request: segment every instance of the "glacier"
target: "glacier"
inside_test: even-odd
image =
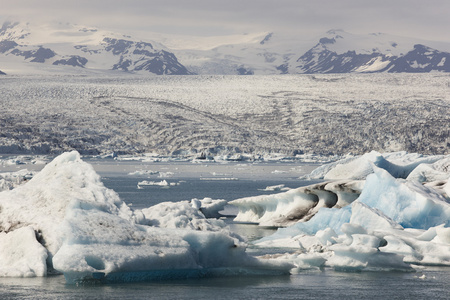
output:
[[[34,154],[56,155],[66,151],[76,150],[85,155],[113,155],[119,159],[126,155],[139,156],[143,159],[166,159],[174,157],[180,160],[261,161],[289,159],[301,161],[312,159],[360,155],[375,150],[379,152],[404,151],[427,154],[448,154],[450,135],[448,127],[442,125],[450,123],[449,108],[448,74],[370,74],[254,76],[148,76],[128,74],[117,75],[100,73],[92,75],[84,74],[23,75],[0,78],[0,92],[4,101],[0,102],[2,136],[0,138],[0,153],[29,155]]]

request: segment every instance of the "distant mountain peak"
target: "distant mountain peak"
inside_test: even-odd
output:
[[[342,34],[347,32],[342,29],[331,29],[327,31],[326,34],[331,35],[337,35]]]
[[[298,58],[295,62],[290,64],[287,72],[306,73],[338,73],[361,72],[429,72],[433,71],[450,72],[450,53],[437,50],[423,44],[417,43],[412,39],[394,37],[383,33],[370,34],[366,35],[355,35],[336,30],[327,31],[328,37],[319,38],[319,43]]]
[[[268,42],[269,42],[269,41],[272,37],[273,36],[273,32],[272,32],[268,34],[264,37],[264,39],[259,43],[262,45],[263,45]]]
[[[36,24],[13,22],[5,22],[0,30],[0,53],[8,57],[24,57],[24,63],[40,63],[58,66],[67,66],[97,70],[121,70],[131,72],[143,71],[161,75],[177,74],[182,75],[193,74],[177,60],[174,54],[149,42],[144,42],[122,34],[104,31],[97,28],[61,22]]]

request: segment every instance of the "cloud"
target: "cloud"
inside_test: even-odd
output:
[[[157,0],[89,0],[66,1],[56,0],[20,0],[10,1],[2,0],[0,19],[10,18],[31,21],[62,21],[121,30],[143,30],[166,33],[198,35],[210,35],[265,31],[282,31],[304,35],[319,35],[330,28],[341,28],[354,33],[384,32],[395,34],[447,40],[446,28],[450,28],[450,21],[446,14],[450,11],[450,0],[431,0],[427,1],[411,0],[338,0],[227,0]]]

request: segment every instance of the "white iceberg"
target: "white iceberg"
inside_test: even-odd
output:
[[[169,186],[169,184],[166,180],[158,181],[150,181],[144,180],[139,182],[138,183],[138,187],[145,186],[158,186],[165,187]]]
[[[409,180],[415,180],[421,182],[427,182],[442,181],[450,178],[450,156],[448,156],[435,162],[431,164],[427,164],[423,163],[418,166],[411,172],[407,178]]]
[[[264,189],[259,189],[262,191],[274,192],[277,191],[287,191],[291,189],[283,184],[279,184],[279,185],[268,186]]]
[[[14,172],[6,172],[0,173],[0,192],[6,190],[10,190],[26,182],[31,179],[34,175],[35,173],[34,171],[30,171],[26,169],[24,169]]]
[[[443,155],[428,156],[424,156],[420,154],[403,152],[385,153],[383,154],[373,151],[358,157],[349,157],[339,161],[324,165],[311,172],[307,177],[311,179],[319,179],[334,180],[347,179],[360,180],[364,179],[370,174],[374,173],[373,166],[384,169],[396,178],[407,178],[410,173],[418,166],[421,164],[431,164],[443,158]]]
[[[260,261],[246,254],[246,245],[245,241],[229,231],[220,220],[207,220],[200,212],[189,203],[175,204],[171,208],[166,204],[143,211],[133,211],[118,197],[117,193],[105,187],[91,165],[82,161],[79,154],[75,151],[58,156],[27,183],[12,190],[0,193],[0,240],[3,244],[0,248],[0,276],[44,276],[53,269],[64,274],[68,282],[74,283],[86,280],[115,281],[143,280],[151,278],[178,278],[222,274],[224,268],[230,273],[238,273],[244,270],[262,273],[266,272],[285,273],[291,266],[287,264],[271,264]],[[175,216],[179,216],[181,221],[183,214],[191,214],[189,222],[168,221]]]

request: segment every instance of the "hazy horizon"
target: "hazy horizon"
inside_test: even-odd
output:
[[[356,34],[379,32],[428,40],[448,41],[447,29],[450,28],[450,21],[446,15],[450,8],[450,2],[443,0],[420,1],[416,0],[374,1],[343,0],[338,2],[330,0],[306,1],[291,0],[271,1],[267,0],[253,1],[239,1],[233,0],[226,2],[211,0],[180,1],[168,0],[163,2],[134,0],[126,1],[111,0],[66,2],[54,0],[45,0],[37,2],[32,0],[9,1],[1,0],[0,22],[14,20],[31,22],[56,21],[75,23],[107,29],[128,32],[151,32],[176,35],[207,36],[228,35],[261,32],[283,32],[307,38],[313,38],[331,29],[340,29]]]

